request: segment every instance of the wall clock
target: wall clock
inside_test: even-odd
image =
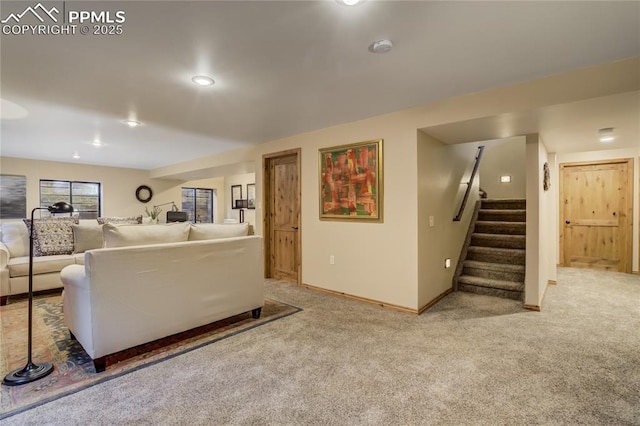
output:
[[[153,194],[152,189],[148,186],[144,185],[140,185],[136,190],[136,196],[137,200],[143,203],[145,203],[149,202],[152,198]]]

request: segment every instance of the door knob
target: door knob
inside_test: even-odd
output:
[[[293,230],[297,230],[300,228],[296,226],[293,226],[292,228]]]
[[[571,223],[570,220],[566,220],[565,223],[566,225],[567,223],[567,225]]]

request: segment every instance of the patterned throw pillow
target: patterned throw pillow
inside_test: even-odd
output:
[[[62,218],[38,219],[34,220],[33,226],[34,248],[34,256],[43,256],[69,254],[73,253],[74,247],[73,230],[71,226],[78,223],[77,217],[64,217]],[[27,227],[28,235],[30,235],[32,223],[30,219],[23,219]]]
[[[97,218],[97,222],[101,225],[108,223],[115,224],[142,224],[142,215],[138,216],[124,217],[101,217]]]

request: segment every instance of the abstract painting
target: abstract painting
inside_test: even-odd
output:
[[[26,176],[12,175],[0,175],[0,219],[21,219],[26,218]]]
[[[382,146],[383,142],[381,139],[340,146],[319,149],[320,212],[320,220],[354,220],[382,222],[383,194],[383,181]]]

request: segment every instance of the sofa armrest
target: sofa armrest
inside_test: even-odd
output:
[[[65,288],[69,286],[76,287],[83,290],[89,290],[89,281],[86,275],[85,269],[85,265],[68,265],[61,270],[60,274],[60,278]]]
[[[10,253],[7,247],[4,243],[0,241],[0,269],[4,269],[7,267],[9,259],[10,259]]]

